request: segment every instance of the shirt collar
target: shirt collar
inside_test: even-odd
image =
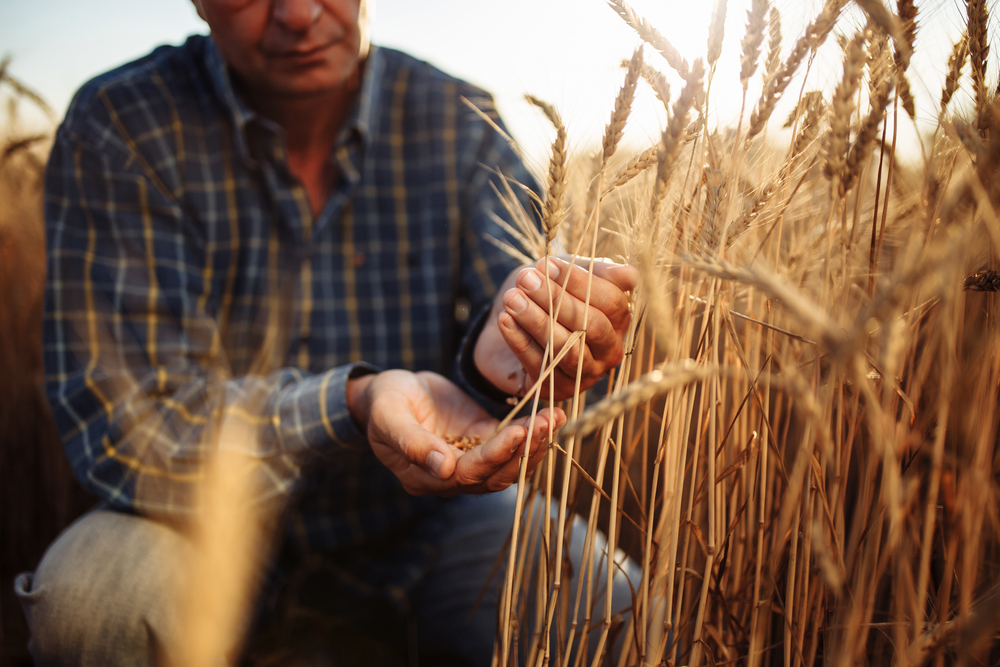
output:
[[[213,39],[208,37],[206,59],[212,84],[224,104],[233,124],[237,149],[242,159],[250,166],[256,162],[249,145],[247,126],[255,121],[271,127],[272,122],[262,117],[248,105],[242,95],[234,88],[227,64]],[[378,46],[372,44],[364,65],[359,94],[346,119],[336,146],[347,144],[353,136],[357,136],[363,145],[368,142],[381,104],[381,82],[385,66],[383,54]]]
[[[367,142],[370,138],[373,126],[381,104],[381,83],[384,78],[385,61],[381,49],[375,45],[371,45],[368,56],[363,67],[362,79],[358,97],[345,122],[344,128],[345,132],[356,131],[362,142]],[[342,141],[346,135],[342,132]]]

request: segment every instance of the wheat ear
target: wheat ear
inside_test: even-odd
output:
[[[824,100],[822,91],[811,91],[803,94],[801,100],[793,109],[782,128],[787,129],[793,127],[797,121],[801,120],[798,132],[792,143],[790,159],[800,155],[813,141],[818,133],[821,119],[828,109]]]
[[[638,35],[641,39],[659,52],[673,69],[683,76],[688,75],[689,65],[680,53],[660,32],[641,16],[632,9],[625,0],[608,0],[609,5]]]
[[[724,260],[690,255],[681,255],[678,259],[685,265],[711,276],[752,286],[780,302],[794,316],[803,324],[806,330],[804,334],[832,352],[844,351],[849,340],[847,334],[830,317],[827,313],[808,298],[775,274],[758,266],[746,267],[733,264]]]
[[[552,145],[548,175],[547,194],[543,207],[543,225],[546,236],[546,243],[550,244],[555,238],[565,213],[563,204],[567,185],[567,156],[566,149],[567,135],[565,127],[558,112],[552,105],[533,96],[527,94],[528,101],[540,109],[556,129],[556,137]]]
[[[769,182],[762,188],[758,192],[752,203],[746,210],[738,221],[733,226],[726,241],[727,246],[731,246],[742,234],[746,230],[756,221],[759,216],[783,182],[785,178],[779,178]]]
[[[564,426],[560,433],[560,437],[586,436],[635,407],[670,390],[709,378],[719,374],[720,370],[717,366],[696,364],[692,359],[665,365],[633,381],[616,393],[589,408],[576,419]]]
[[[768,22],[768,54],[766,59],[764,80],[765,86],[774,76],[777,72],[781,62],[780,54],[782,37],[780,13],[778,9],[772,6],[770,10]]]
[[[707,62],[710,69],[714,66],[721,54],[722,46],[724,35],[725,20],[727,11],[727,0],[716,0],[709,28],[709,32],[707,46]]]
[[[615,100],[614,107],[609,123],[606,127],[602,143],[602,170],[614,154],[623,135],[625,124],[630,114],[637,84],[640,77],[643,63],[642,56],[642,47],[640,46],[634,52],[629,62],[624,81]]]
[[[916,20],[918,10],[913,0],[897,0],[897,12],[900,20],[903,39],[909,49],[901,49],[897,46],[894,51],[894,61],[897,79],[896,85],[899,99],[910,118],[915,119],[915,105],[909,82],[906,73],[910,63],[910,57],[914,49],[917,25]]]
[[[961,76],[961,71],[969,54],[968,47],[968,33],[967,31],[954,43],[952,51],[948,60],[948,70],[942,91],[940,103],[940,117],[943,118],[947,107],[958,87]]]
[[[651,166],[657,163],[659,143],[647,149],[640,154],[632,158],[624,165],[619,170],[606,187],[601,194],[601,198],[605,197],[613,190],[626,184]]]
[[[883,4],[882,0],[853,0],[861,8],[868,17],[871,24],[879,28],[892,38],[897,49],[905,52],[907,59],[911,53],[911,49],[903,37],[902,27],[898,17],[894,14]]]
[[[976,273],[967,277],[962,284],[965,291],[990,292],[995,292],[1000,291],[1000,272],[987,269]]]
[[[773,77],[766,85],[751,116],[746,140],[749,141],[762,131],[776,104],[809,50],[818,48],[825,40],[834,26],[844,4],[844,0],[827,0],[820,14],[810,23],[805,33],[797,42],[789,55]]]
[[[750,79],[756,71],[759,57],[760,49],[764,37],[766,16],[768,12],[768,0],[753,0],[751,7],[747,12],[746,34],[741,42],[740,80],[745,92]],[[778,41],[780,41],[780,21],[778,27]]]
[[[843,177],[846,166],[846,157],[851,121],[855,108],[855,99],[864,63],[863,34],[860,30],[844,46],[843,75],[835,90],[829,113],[830,125],[826,143],[827,158],[824,167],[824,174],[831,179]]]
[[[987,39],[987,31],[988,13],[986,0],[967,0],[968,25],[967,29],[969,57],[976,101],[976,114],[978,121],[978,129],[982,133],[988,128],[988,117],[986,113],[987,95],[985,80],[989,47]]]
[[[661,202],[666,192],[673,169],[673,165],[687,132],[687,118],[690,110],[699,106],[704,94],[703,84],[704,66],[700,60],[696,60],[686,78],[686,84],[674,104],[671,117],[662,135],[662,139],[659,149],[656,180],[654,188],[652,209],[654,223]]]
[[[870,148],[885,114],[890,92],[894,84],[895,78],[889,75],[889,56],[886,36],[879,31],[873,37],[869,45],[869,112],[862,121],[856,139],[847,156],[846,169],[839,184],[841,197],[848,191],[860,174],[861,165],[868,156]]]
[[[659,71],[647,63],[644,63],[641,72],[642,77],[652,89],[657,97],[663,105],[665,109],[669,112],[670,93],[670,86],[665,76]],[[623,66],[626,67],[629,61],[623,61]]]

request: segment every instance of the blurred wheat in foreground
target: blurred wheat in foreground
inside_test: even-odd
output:
[[[39,97],[9,73],[8,59],[0,58],[0,667],[22,663],[27,657],[27,627],[12,588],[15,575],[35,567],[46,547],[70,521],[94,503],[73,480],[68,461],[64,455],[42,389],[42,347],[41,343],[42,297],[45,275],[45,254],[42,215],[42,173],[55,116]]]
[[[740,65],[743,111],[736,127],[717,128],[708,114],[712,92],[736,83],[714,79],[726,3],[716,3],[706,59],[689,61],[623,0],[607,2],[647,45],[628,61],[597,163],[574,190],[560,115],[541,100],[531,99],[557,127],[545,194],[537,199],[544,230],[521,229],[527,254],[571,253],[617,257],[638,267],[644,280],[634,295],[626,360],[613,376],[604,399],[585,408],[580,395],[566,406],[573,419],[557,436],[547,460],[524,484],[559,506],[558,518],[535,517],[527,501],[513,531],[495,665],[851,665],[996,664],[990,652],[1000,620],[1000,530],[996,413],[1000,375],[996,307],[1000,237],[1000,106],[988,65],[987,4],[968,0],[966,33],[954,47],[923,164],[911,167],[895,160],[896,127],[915,113],[907,72],[917,32],[917,7],[902,0],[891,11],[878,2],[831,0],[784,53],[779,10],[755,0],[747,13]],[[668,110],[661,142],[640,155],[614,160],[638,85],[649,85]],[[589,518],[587,543],[592,546],[600,523],[610,535],[606,551],[591,548],[585,557],[604,574],[570,581],[566,555],[573,510]],[[832,91],[809,90],[809,76],[795,78],[832,34],[841,44],[843,65]],[[643,567],[630,600],[617,601],[595,618],[594,602],[610,594],[620,545]],[[963,118],[949,108],[967,65],[975,104]],[[788,119],[771,117],[781,95],[798,98]],[[766,128],[784,122],[789,140],[765,140]],[[682,85],[672,88],[659,68],[665,63]],[[747,97],[750,78],[759,77],[760,98]],[[631,614],[612,615],[612,608],[631,607]]]

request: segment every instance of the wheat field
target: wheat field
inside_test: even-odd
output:
[[[521,247],[509,251],[529,261],[558,253],[610,257],[636,265],[643,280],[633,295],[625,362],[610,375],[603,397],[580,393],[564,405],[571,422],[552,437],[547,458],[529,477],[523,460],[516,518],[505,562],[494,664],[572,667],[579,665],[988,665],[998,661],[994,646],[1000,620],[1000,461],[996,444],[1000,364],[996,292],[1000,287],[1000,110],[996,72],[989,73],[989,14],[985,0],[967,0],[965,32],[942,67],[948,74],[932,114],[938,120],[917,161],[896,159],[896,129],[915,115],[909,68],[921,17],[913,0],[900,0],[891,7],[869,0],[829,0],[800,35],[782,37],[780,8],[753,0],[740,39],[739,81],[716,80],[727,1],[717,0],[705,54],[691,59],[623,0],[608,0],[610,20],[625,21],[641,44],[623,67],[623,80],[600,147],[588,155],[571,154],[559,111],[545,100],[529,99],[556,131],[534,213],[511,209]],[[28,312],[15,299],[39,303],[42,259],[38,138],[20,135],[8,120],[0,166],[0,252],[17,245],[34,283],[3,293],[5,314]],[[192,567],[204,577],[228,576],[222,592],[200,591],[192,608],[227,610],[217,628],[192,613],[192,641],[183,664],[199,665],[237,632],[252,573],[208,558]],[[628,154],[622,141],[637,92],[645,87],[663,104],[666,121],[660,139],[642,153]],[[642,568],[630,598],[593,613],[626,553]],[[566,558],[574,511],[587,519],[587,576],[572,578]],[[832,88],[812,87],[814,53],[835,40],[842,56]],[[721,124],[709,113],[722,88],[742,94],[742,110],[736,123]],[[225,485],[203,521],[241,524],[225,499],[240,495]],[[5,333],[2,351],[28,346],[34,313]],[[520,408],[538,411],[551,388],[542,374]],[[211,535],[232,535],[205,525],[205,554],[219,551]],[[536,511],[535,493],[559,510],[550,518]],[[781,98],[795,100],[790,115],[774,113]],[[957,110],[954,98],[964,88],[973,103]],[[547,364],[560,359],[560,349],[546,349]],[[513,208],[515,183],[501,198]],[[567,344],[585,345],[585,330]]]
[[[613,256],[639,267],[643,283],[632,296],[633,318],[625,359],[597,404],[580,395],[566,407],[574,418],[557,436],[546,463],[522,486],[559,504],[558,520],[533,516],[531,503],[514,527],[495,665],[851,665],[996,664],[990,651],[1000,619],[998,600],[997,390],[1000,385],[996,325],[1000,120],[994,75],[988,75],[988,6],[969,0],[966,31],[953,49],[922,162],[896,160],[896,129],[915,114],[908,69],[918,32],[918,8],[909,0],[891,7],[859,0],[848,17],[846,1],[829,0],[800,36],[782,49],[780,9],[753,0],[741,37],[740,82],[715,80],[727,3],[717,1],[705,55],[690,61],[623,0],[607,3],[646,45],[629,60],[601,148],[571,197],[565,135],[556,110],[533,100],[557,127],[544,195],[539,198],[543,232],[522,226],[525,253],[533,258],[556,252]],[[638,86],[650,86],[668,117],[660,142],[632,158],[613,160]],[[610,545],[587,555],[605,574],[571,583],[562,561],[570,508],[589,516],[588,544],[604,516]],[[610,591],[623,534],[644,575],[632,584],[631,615],[594,617],[593,602]],[[843,63],[833,90],[811,90],[807,71],[818,48],[836,37]],[[710,114],[711,95],[726,86],[742,88],[743,110],[736,124],[720,128]],[[955,111],[950,103],[967,79],[974,107]],[[771,117],[782,95],[796,100],[789,117]],[[788,142],[768,138],[767,127],[790,128]],[[546,609],[533,623],[519,623],[532,605]],[[597,634],[597,655],[580,650]],[[683,83],[670,89],[664,70]],[[760,96],[746,94],[756,77]]]

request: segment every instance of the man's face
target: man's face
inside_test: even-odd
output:
[[[224,58],[253,92],[286,96],[307,96],[331,91],[354,79],[360,62],[367,56],[369,46],[367,0],[193,0],[199,14],[207,23]]]

